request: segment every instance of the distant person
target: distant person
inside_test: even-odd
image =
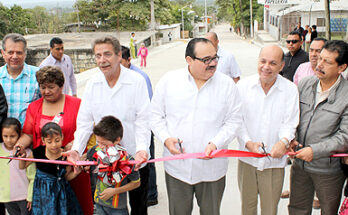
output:
[[[217,54],[219,57],[219,62],[218,62],[216,71],[221,72],[227,75],[233,79],[236,84],[240,79],[241,71],[232,53],[226,51],[219,46],[219,42],[217,34],[214,32],[210,32],[205,35],[206,39],[210,40],[216,49],[217,50]]]
[[[316,28],[317,30],[317,26],[316,25],[312,25],[312,29],[311,40],[312,41],[319,36],[318,35]]]
[[[141,45],[138,51],[138,56],[142,57],[141,58],[141,62],[140,66],[142,67],[146,67],[146,61],[148,54],[148,50],[144,43],[141,43]]]
[[[294,32],[295,31],[299,32],[302,38],[303,38],[304,29],[301,27],[301,22],[298,22],[297,26],[294,28]]]
[[[308,54],[309,53],[307,53],[301,49],[302,43],[302,38],[301,34],[297,31],[293,31],[289,33],[289,34],[286,41],[289,52],[286,53],[284,57],[285,63],[285,64],[281,73],[280,74],[284,77],[291,81],[293,81],[293,77],[296,71],[296,70],[301,63],[307,62],[309,61]]]
[[[301,79],[303,79],[305,77],[315,75],[315,69],[318,63],[319,59],[320,53],[324,45],[327,40],[323,38],[315,38],[310,45],[309,52],[309,62],[307,62],[300,64],[295,73],[294,78],[294,82],[297,86]]]
[[[136,41],[135,34],[133,31],[131,34],[130,41],[130,45],[129,43],[130,47],[131,55],[133,59],[136,59],[136,52],[137,54],[136,47]]]
[[[172,40],[172,33],[170,31],[168,34],[169,42],[173,41]]]
[[[121,63],[124,67],[129,68],[129,69],[138,73],[143,76],[146,82],[148,93],[150,99],[151,101],[153,93],[151,81],[148,75],[139,68],[135,66],[135,65],[131,63],[130,51],[129,48],[125,47],[126,46],[121,46],[122,54],[122,58]],[[158,195],[156,179],[156,174],[155,163],[148,163],[147,165],[149,168],[149,178],[148,187],[147,202],[147,206],[151,206],[159,204],[158,203]],[[154,137],[152,132],[151,134],[150,155],[150,160],[155,158],[155,152]]]
[[[36,79],[35,75],[39,68],[35,66],[28,65],[25,63],[27,42],[23,36],[15,33],[5,35],[2,41],[2,48],[1,52],[3,57],[6,64],[0,68],[0,84],[2,85],[6,98],[8,106],[8,117],[13,117],[19,120],[22,126],[24,123],[27,108],[30,103],[36,100],[40,97],[39,86]]]
[[[308,32],[305,37],[305,50],[308,54],[309,51],[309,48],[312,41],[311,40],[312,29],[309,27],[308,30]]]
[[[72,62],[69,56],[65,54],[64,53],[64,45],[62,39],[57,37],[55,37],[51,39],[50,44],[50,55],[43,60],[39,67],[42,68],[45,66],[59,66],[62,71],[64,75],[65,82],[63,89],[63,93],[69,95],[71,90],[72,95],[75,97],[77,96],[77,86],[76,79],[74,74],[74,70]]]

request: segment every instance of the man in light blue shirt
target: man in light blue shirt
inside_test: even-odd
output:
[[[0,83],[4,90],[6,97],[8,105],[8,117],[13,117],[18,119],[21,123],[23,125],[25,118],[27,108],[30,103],[36,100],[40,97],[39,86],[36,80],[36,76],[35,75],[39,68],[35,66],[28,65],[24,62],[26,57],[26,49],[27,43],[25,39],[22,35],[14,33],[6,35],[3,39],[2,44],[2,48],[1,52],[3,57],[6,64],[0,68]]]
[[[150,79],[146,73],[136,66],[129,61],[131,61],[130,52],[129,48],[123,46],[121,47],[122,53],[122,57],[121,64],[125,67],[130,69],[142,75],[146,81],[148,92],[148,94],[151,101],[151,99],[153,94],[152,87]],[[146,165],[149,167],[149,174],[147,201],[147,206],[152,206],[158,204],[158,195],[156,181],[156,171],[154,163],[150,163]],[[150,159],[154,159],[154,138],[152,133],[151,137],[150,152]]]

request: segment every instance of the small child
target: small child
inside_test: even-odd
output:
[[[96,209],[96,214],[100,215],[107,214],[111,214],[128,215],[127,200],[127,192],[140,186],[140,179],[139,172],[129,168],[130,171],[128,175],[120,173],[120,171],[112,172],[111,175],[100,171],[101,165],[108,164],[108,167],[115,162],[132,159],[123,148],[119,145],[122,137],[123,137],[123,128],[121,122],[116,118],[112,116],[106,116],[101,119],[101,121],[94,127],[93,132],[96,136],[97,145],[90,149],[87,154],[87,159],[91,161],[94,158],[98,158],[98,160],[102,160],[102,164],[99,164],[96,170],[98,170],[98,180],[97,180],[94,198]],[[91,172],[94,172],[91,168]]]
[[[72,166],[68,166],[64,165],[47,163],[37,163],[37,170],[34,185],[32,209],[32,213],[40,215],[45,214],[57,214],[61,215],[72,214],[83,214],[75,194],[70,186],[68,182],[77,176],[78,174],[73,171]],[[38,159],[59,160],[63,160],[62,153],[63,152],[62,145],[63,137],[61,128],[57,123],[49,122],[44,125],[41,131],[41,135],[42,141],[45,146],[40,146],[33,150],[34,157]],[[20,168],[26,168],[30,162],[20,161]]]
[[[139,66],[144,67],[142,66],[146,67],[146,60],[148,53],[148,49],[146,48],[144,43],[141,43],[141,46],[138,52],[138,56],[141,56],[141,65]]]
[[[10,215],[26,214],[30,214],[31,207],[32,203],[32,198],[33,186],[35,175],[35,164],[32,164],[25,170],[19,168],[19,160],[12,160],[0,159],[0,202],[4,202],[7,210]],[[2,133],[3,143],[1,143],[0,152],[0,156],[13,156],[14,147],[21,134],[21,124],[17,119],[13,118],[7,118],[2,125]],[[31,154],[30,149],[26,149],[26,154]]]

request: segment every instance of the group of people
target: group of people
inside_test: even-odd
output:
[[[126,192],[128,192],[131,214],[147,214],[148,198],[148,184],[153,182],[150,170],[155,167],[143,163],[154,155],[153,137],[157,137],[164,147],[163,156],[170,156],[178,154],[204,152],[206,157],[202,159],[171,160],[164,163],[170,215],[188,215],[192,213],[194,195],[202,215],[220,214],[220,207],[225,188],[228,158],[211,159],[210,155],[216,149],[227,149],[230,141],[237,137],[239,150],[269,155],[261,158],[238,158],[238,185],[241,196],[241,210],[243,215],[257,215],[258,196],[260,196],[261,214],[276,214],[283,186],[287,152],[293,152],[295,157],[291,169],[289,214],[311,214],[314,190],[320,202],[323,214],[336,214],[340,203],[342,190],[345,179],[341,158],[329,157],[335,153],[348,151],[348,103],[345,99],[348,83],[342,75],[348,64],[348,44],[342,41],[329,41],[319,38],[312,41],[308,54],[301,49],[302,35],[296,31],[290,33],[287,39],[289,53],[285,54],[278,45],[264,46],[259,53],[257,74],[240,79],[241,71],[233,55],[221,48],[217,34],[211,31],[202,38],[194,38],[188,42],[185,53],[187,67],[166,73],[159,81],[153,94],[150,80],[144,72],[135,69],[131,62],[131,50],[121,45],[114,36],[106,36],[96,39],[91,45],[99,71],[87,82],[82,100],[63,92],[68,79],[58,66],[44,66],[40,69],[24,64],[26,41],[21,35],[13,34],[4,36],[2,53],[6,63],[0,70],[0,102],[0,120],[4,120],[2,131],[3,143],[0,152],[12,156],[30,157],[52,160],[67,160],[73,163],[86,159],[111,164],[118,159],[134,160],[138,163],[125,173],[118,169],[105,175],[100,169],[104,166],[93,167],[92,176],[78,168],[51,163],[37,163],[34,183],[33,181],[33,163],[12,160],[10,166],[2,164],[1,169],[7,169],[7,176],[11,176],[13,169],[21,173],[14,176],[26,182],[20,187],[34,187],[32,194],[24,189],[13,191],[19,182],[12,177],[2,184],[8,191],[7,196],[0,200],[10,212],[16,214],[23,209],[31,209],[34,214],[52,213],[65,214],[72,210],[76,214],[93,214],[93,199],[98,214],[128,214]],[[88,148],[88,141],[94,133],[97,145]],[[13,193],[21,193],[20,199],[13,199]],[[94,187],[94,198],[90,192]],[[90,180],[96,182],[92,187]]]
[[[301,27],[301,22],[298,22],[297,26],[293,30],[299,32],[302,37],[303,43],[303,47],[306,52],[309,52],[309,48],[312,41],[314,41],[314,39],[318,37],[317,27],[316,25],[312,25],[311,28],[309,25],[305,25],[305,29]]]
[[[98,107],[87,107],[89,112],[93,108],[93,114],[99,108],[99,114],[105,115],[104,106],[99,104],[96,98],[101,98],[106,96],[97,96],[92,99],[88,98],[83,100],[76,98],[76,80],[74,76],[71,60],[64,52],[63,41],[59,38],[53,38],[50,43],[50,55],[41,63],[40,68],[28,65],[24,62],[26,57],[26,39],[20,34],[8,34],[3,38],[1,51],[6,64],[0,68],[0,119],[3,126],[2,130],[3,143],[0,151],[2,156],[13,156],[30,157],[53,160],[65,160],[64,152],[71,152],[74,138],[77,146],[82,138],[90,139],[92,132],[83,127],[88,120],[81,112],[86,110],[85,103],[90,100],[95,100]],[[93,214],[96,197],[91,191],[98,185],[89,182],[95,178],[77,168],[72,169],[63,165],[39,163],[35,165],[28,163],[21,164],[14,159],[9,165],[2,158],[1,162],[2,180],[0,202],[5,203],[7,211],[11,214],[28,214],[30,210],[35,214]],[[145,126],[146,116],[143,112],[152,95],[152,88],[150,80],[146,74],[140,70],[134,71],[127,68],[137,69],[130,62],[130,50],[126,47],[121,48],[117,40],[115,39],[117,50],[111,49],[100,59],[98,54],[95,55],[97,63],[101,61],[100,69],[107,68],[120,68],[121,60],[125,66],[122,70],[127,70],[130,74],[118,79],[119,84],[122,80],[124,86],[120,88],[120,84],[113,88],[114,92],[108,95],[113,96],[121,96],[122,91],[125,91],[123,100],[130,101],[124,107],[117,110],[116,118],[122,119],[124,130],[122,144],[127,141],[126,149],[131,150],[129,154],[135,155],[135,151],[141,151],[136,155],[145,160],[151,148],[151,156],[154,157],[154,147],[150,132]],[[132,210],[130,214],[147,214],[147,207],[157,204],[156,172],[153,164],[141,167],[142,179],[140,187],[129,192]],[[95,43],[97,48],[109,44],[110,40]],[[109,108],[112,112],[114,107],[120,106],[118,97]],[[116,67],[114,61],[106,63],[110,58],[117,56]],[[136,95],[135,104],[128,99]],[[98,126],[100,118],[90,125]],[[5,214],[4,203],[2,204],[1,214]],[[87,147],[82,149],[78,148],[83,153],[87,153]],[[127,91],[131,85],[134,92]],[[119,205],[125,208],[127,204],[123,203]],[[81,114],[80,122],[76,121]],[[119,192],[124,194],[128,189]],[[72,96],[68,95],[71,88]],[[152,183],[147,183],[149,177]],[[133,109],[136,105],[140,109]],[[101,88],[102,92],[108,89]],[[135,82],[132,77],[136,77]]]

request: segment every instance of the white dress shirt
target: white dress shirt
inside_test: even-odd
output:
[[[63,93],[65,94],[69,94],[71,89],[72,94],[75,95],[77,94],[77,86],[76,79],[74,74],[74,70],[72,62],[69,56],[64,54],[61,60],[61,61],[56,60],[52,55],[51,53],[50,55],[43,60],[39,67],[41,68],[45,66],[55,66],[59,67],[62,71],[64,76],[65,82],[64,80]]]
[[[195,153],[204,151],[209,142],[214,143],[218,149],[226,149],[232,138],[235,137],[241,123],[241,118],[240,109],[241,103],[238,91],[232,79],[221,73],[216,72],[199,90],[187,67],[183,69],[169,72],[163,76],[157,85],[151,103],[151,110],[150,125],[152,130],[156,136],[162,143],[169,137],[179,138],[183,141],[182,146],[186,153]],[[166,161],[164,164],[166,172],[170,175],[189,184],[194,184],[205,181],[216,181],[225,175],[227,171],[228,159],[223,158],[209,160],[193,159]],[[172,156],[169,151],[165,146],[163,156]]]
[[[112,115],[118,118],[122,122],[124,134],[121,143],[133,157],[137,151],[144,150],[149,153],[149,149],[151,133],[148,125],[149,107],[150,102],[145,81],[143,77],[139,74],[126,68],[121,65],[121,70],[119,78],[113,88],[110,88],[103,73],[99,72],[96,74],[87,82],[77,118],[77,128],[74,137],[75,137],[72,149],[77,151],[82,154],[93,130],[93,126],[99,122],[101,118],[108,115]]]
[[[221,72],[227,75],[232,78],[237,78],[241,76],[241,71],[236,61],[234,56],[230,53],[224,50],[220,47],[218,47],[217,55],[219,56],[219,59],[216,72],[217,71]]]
[[[265,145],[266,152],[269,153],[274,145],[284,137],[291,141],[295,136],[296,128],[299,122],[299,98],[297,86],[293,83],[279,75],[277,76],[277,80],[266,95],[262,89],[258,74],[248,77],[238,82],[237,86],[242,99],[243,124],[238,138],[240,150],[248,151],[245,147],[246,141],[263,142]],[[253,166],[260,170],[271,168],[284,168],[286,165],[286,156],[284,156],[280,159],[274,159],[270,157],[258,158],[239,158],[240,160]]]

